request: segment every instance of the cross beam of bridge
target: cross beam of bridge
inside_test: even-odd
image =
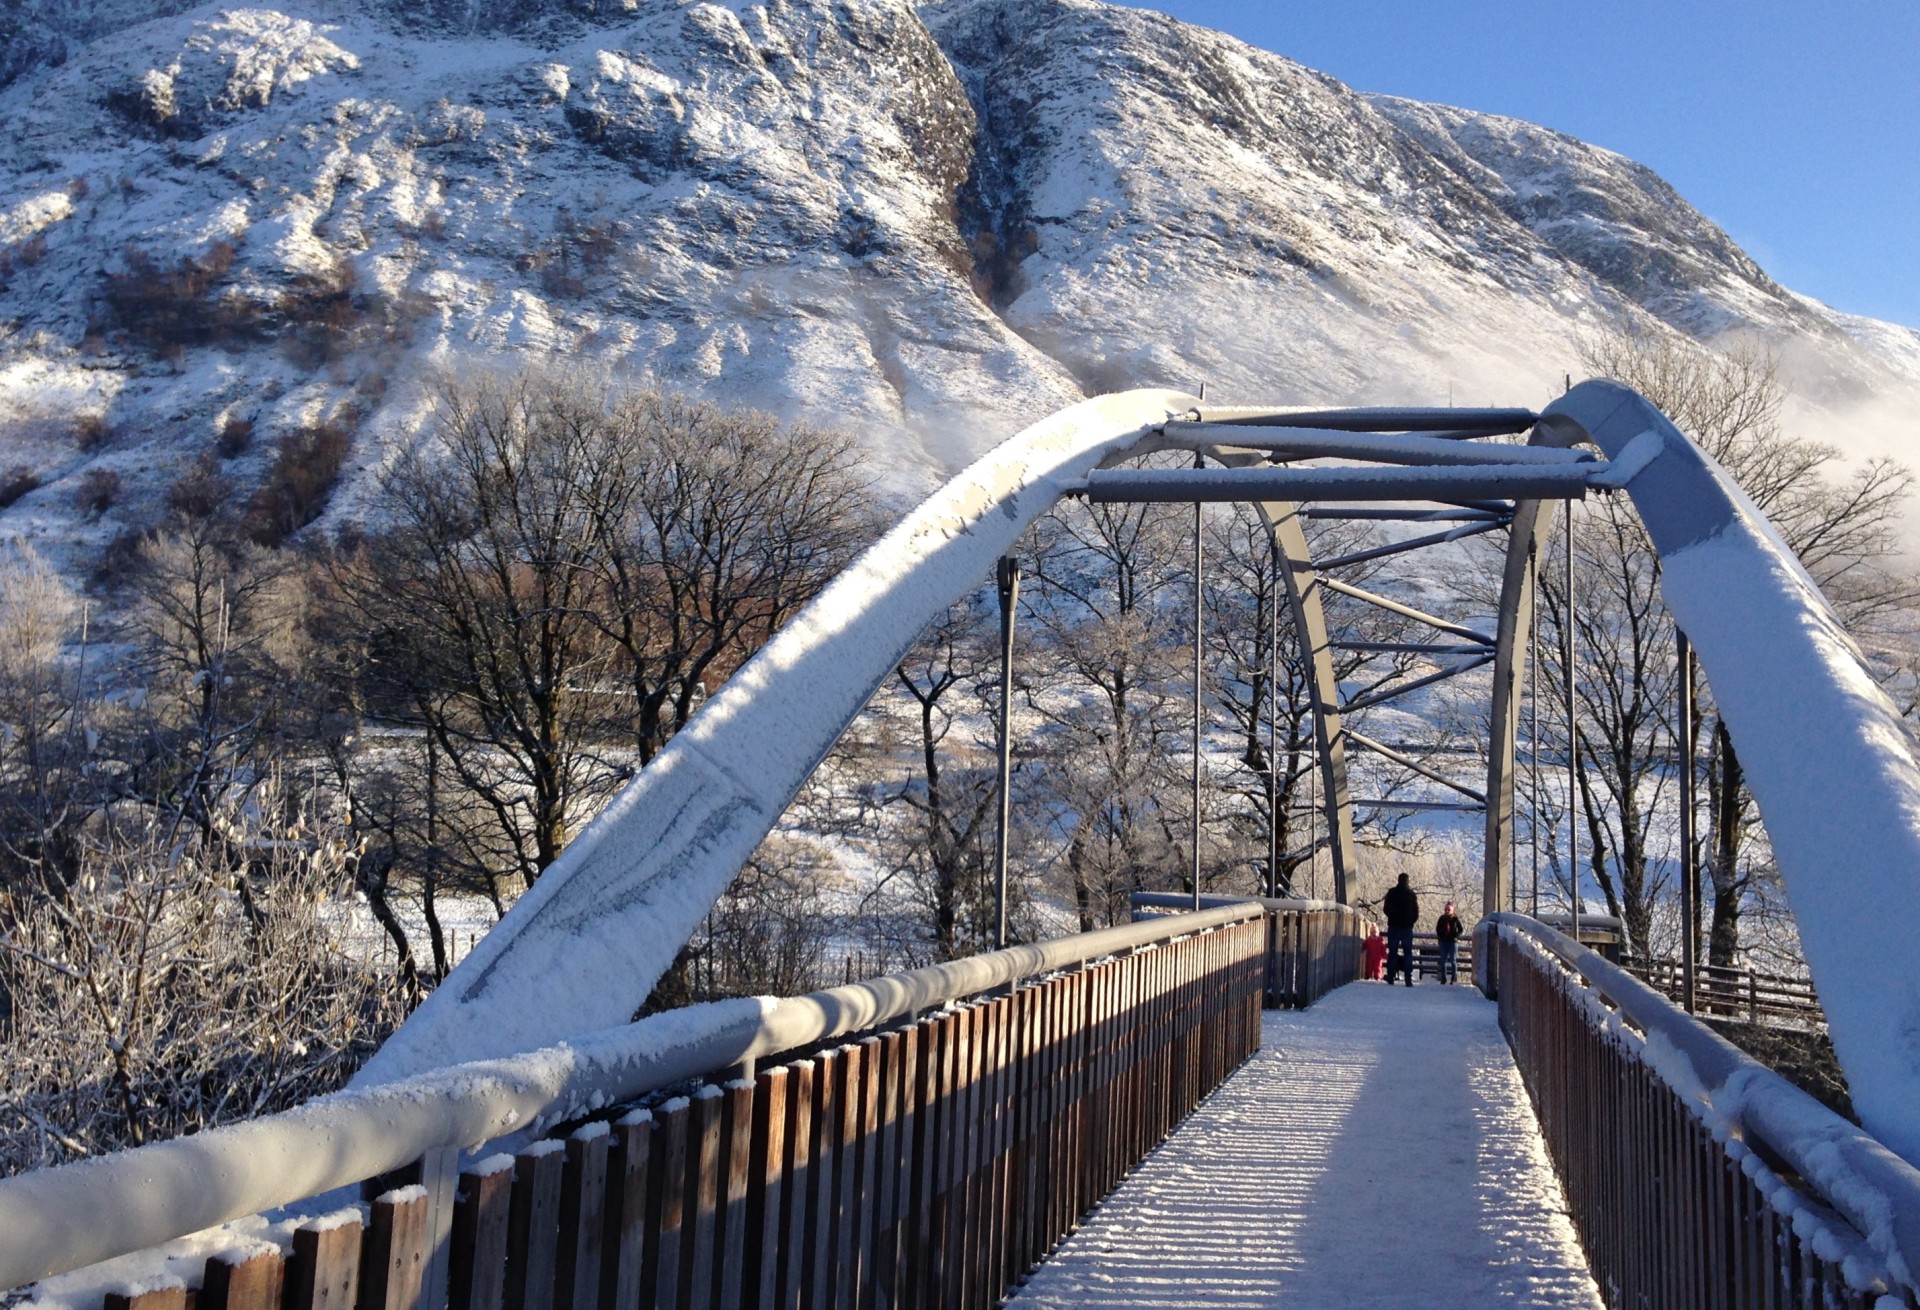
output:
[[[1431,500],[1451,502],[1493,499],[1582,499],[1604,465],[1596,463],[1553,465],[1514,463],[1413,469],[1336,467],[1328,468],[1118,469],[1096,471],[1087,478],[1086,495],[1093,502],[1229,502],[1349,500]]]
[[[1169,438],[1196,439],[1212,444],[1229,444],[1248,449],[1266,450],[1284,458],[1363,458],[1390,463],[1416,465],[1467,465],[1508,463],[1547,464],[1594,463],[1594,457],[1587,452],[1551,447],[1473,444],[1473,438],[1488,434],[1473,432],[1354,433],[1338,429],[1280,428],[1224,423],[1168,423],[1165,430]]]
[[[1540,415],[1525,408],[1381,407],[1287,410],[1270,407],[1234,407],[1199,404],[1191,416],[1202,423],[1271,427],[1319,428],[1349,432],[1390,432],[1447,431],[1478,436],[1524,433],[1534,426]]]

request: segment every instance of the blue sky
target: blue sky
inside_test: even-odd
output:
[[[1353,87],[1525,118],[1629,155],[1661,173],[1784,284],[1846,310],[1920,327],[1920,0],[1599,0],[1581,5],[1549,0],[1524,5],[1493,0],[1320,0],[1163,0],[1147,7],[1226,32],[1335,76]]]

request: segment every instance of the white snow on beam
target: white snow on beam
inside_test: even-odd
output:
[[[1920,1163],[1920,980],[1914,974],[1915,936],[1920,930],[1920,775],[1896,710],[1857,659],[1855,648],[1818,595],[1809,592],[1752,525],[1740,520],[1717,537],[1663,559],[1662,594],[1702,660],[1716,703],[1725,717],[1773,846],[1854,1105],[1868,1129],[1910,1162]]]
[[[1856,1110],[1867,1129],[1910,1163],[1920,1164],[1920,979],[1913,967],[1920,916],[1920,763],[1899,713],[1862,663],[1859,650],[1793,553],[1734,481],[1642,396],[1616,383],[1589,380],[1548,406],[1540,425],[1565,441],[1591,438],[1616,464],[1662,559],[1662,598],[1696,650],[1764,821]]]

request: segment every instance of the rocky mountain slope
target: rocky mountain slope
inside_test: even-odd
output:
[[[183,474],[203,457],[243,492],[263,477],[277,438],[326,430],[347,454],[335,520],[355,514],[353,490],[420,427],[427,377],[466,358],[527,355],[617,372],[861,430],[898,490],[917,490],[1024,422],[1101,389],[1209,381],[1221,400],[1537,402],[1558,391],[1579,333],[1620,318],[1654,320],[1698,337],[1757,332],[1783,352],[1808,419],[1873,450],[1901,439],[1884,418],[1920,396],[1920,332],[1843,315],[1785,290],[1657,176],[1620,156],[1524,123],[1356,92],[1285,59],[1151,13],[1083,0],[799,0],[720,4],[657,0],[293,0],[276,9],[126,0],[5,0],[0,14],[0,456],[0,535],[33,537],[78,563],[153,518]]]

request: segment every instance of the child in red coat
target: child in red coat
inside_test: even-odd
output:
[[[1363,943],[1363,956],[1365,968],[1365,977],[1370,980],[1379,980],[1383,977],[1384,967],[1387,955],[1387,943],[1376,928],[1371,928]]]

